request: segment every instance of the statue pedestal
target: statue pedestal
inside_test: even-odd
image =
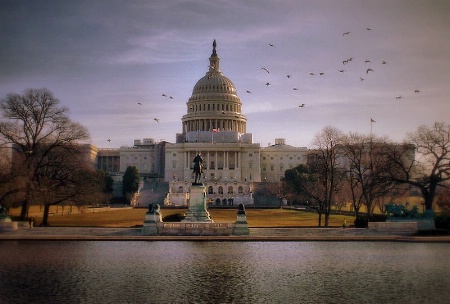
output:
[[[213,222],[207,209],[206,187],[202,184],[193,184],[190,189],[190,195],[189,208],[186,213],[186,217],[181,222]]]
[[[18,228],[18,222],[14,221],[13,221],[8,217],[4,217],[6,218],[0,218],[0,231],[10,231],[17,230]]]
[[[239,204],[239,209],[237,213],[237,218],[236,222],[234,226],[233,235],[247,235],[250,233],[247,220],[246,212],[243,204]]]
[[[145,220],[141,232],[142,235],[158,235],[159,233],[158,228],[158,224],[162,222],[162,215],[158,212],[147,212],[145,216]]]

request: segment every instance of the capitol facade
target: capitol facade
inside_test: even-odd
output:
[[[204,76],[198,80],[186,105],[186,114],[181,117],[182,132],[176,135],[176,143],[156,142],[152,139],[135,140],[133,147],[123,147],[116,149],[97,149],[97,167],[120,177],[128,166],[136,166],[143,178],[157,178],[168,184],[168,192],[164,200],[164,205],[172,205],[183,206],[189,204],[189,189],[193,180],[193,159],[199,153],[203,160],[203,171],[201,179],[206,188],[208,203],[215,205],[224,205],[229,206],[241,204],[250,205],[254,204],[254,190],[259,184],[280,182],[285,171],[307,162],[308,148],[288,146],[283,138],[275,139],[275,144],[262,148],[259,143],[254,143],[252,133],[247,132],[247,117],[242,113],[243,106],[233,82],[222,73],[216,49],[217,45],[214,39],[208,70]]]

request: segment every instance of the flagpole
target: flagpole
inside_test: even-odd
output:
[[[372,141],[372,127],[374,122],[375,122],[377,121],[373,120],[373,118],[370,118],[370,137]]]

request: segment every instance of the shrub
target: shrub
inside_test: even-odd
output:
[[[434,217],[436,229],[450,229],[450,214],[441,214]]]
[[[356,228],[367,228],[368,226],[368,222],[385,222],[387,217],[386,215],[376,214],[374,214],[370,216],[362,215],[356,217],[354,223]]]
[[[185,217],[185,215],[180,213],[178,213],[169,215],[163,217],[163,222],[181,222]]]

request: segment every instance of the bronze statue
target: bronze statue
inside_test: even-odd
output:
[[[193,172],[195,175],[194,184],[199,184],[201,179],[201,175],[203,171],[203,164],[202,166],[203,160],[200,154],[197,154],[193,161],[194,163]]]

